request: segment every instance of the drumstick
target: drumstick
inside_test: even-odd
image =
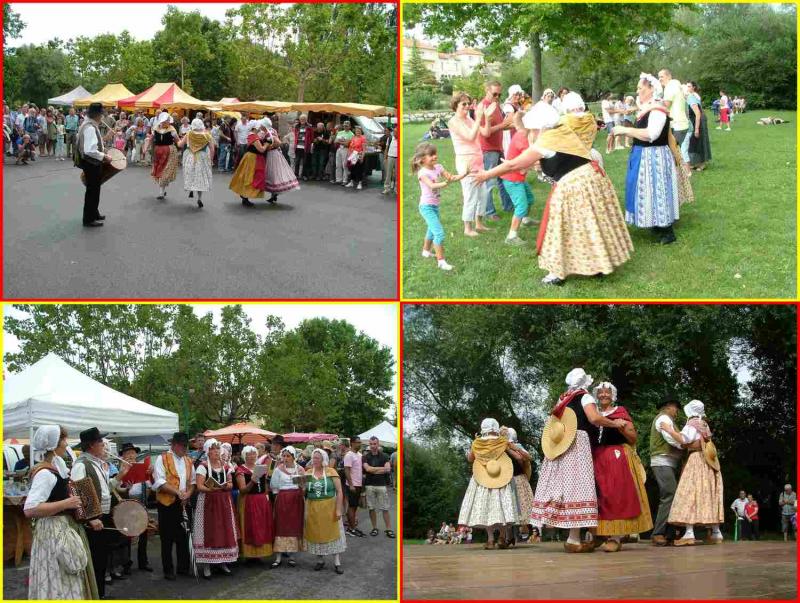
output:
[[[129,528],[122,528],[120,529],[116,528],[104,527],[103,530],[108,530],[119,531],[127,534],[129,530],[127,529]]]

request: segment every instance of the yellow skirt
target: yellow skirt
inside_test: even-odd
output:
[[[626,535],[642,533],[650,530],[653,526],[644,480],[645,471],[637,453],[630,445],[624,444],[623,446],[631,473],[637,490],[641,511],[638,517],[630,519],[598,520],[597,535],[608,536]]]
[[[307,500],[304,533],[305,540],[311,543],[325,543],[336,541],[340,536],[340,532],[339,523],[335,516],[336,508],[336,497],[319,500]]]
[[[229,189],[241,196],[247,198],[264,198],[264,191],[252,187],[256,164],[257,156],[253,153],[247,152],[242,158],[233,176],[229,185]]]

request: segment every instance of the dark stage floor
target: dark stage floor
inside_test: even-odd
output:
[[[796,580],[796,543],[778,541],[742,542],[679,548],[650,546],[649,540],[638,544],[626,544],[620,553],[566,554],[559,542],[524,545],[512,550],[483,550],[481,545],[405,545],[403,564],[403,599],[765,599],[795,599],[797,595]]]

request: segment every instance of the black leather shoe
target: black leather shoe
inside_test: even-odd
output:
[[[201,200],[197,200],[197,204],[198,208],[203,208],[204,206],[202,201]]]
[[[112,579],[117,580],[123,580],[127,578],[122,574],[123,573],[118,572],[112,572],[111,575]]]
[[[102,221],[106,219],[106,217],[105,215],[101,215],[97,214],[99,215],[94,219],[97,221]]]
[[[125,566],[123,569],[123,575],[127,576],[131,575],[131,566]]]
[[[335,572],[340,575],[344,573],[344,572],[340,565],[336,565],[335,568]]]
[[[242,205],[249,207],[253,207],[254,205],[249,199],[242,197]]]
[[[187,196],[190,198],[194,198],[194,191],[190,191],[189,195]]]
[[[222,564],[219,568],[220,573],[221,573],[227,576],[231,576],[232,575],[232,571],[227,567],[223,565]]]
[[[324,561],[321,561],[314,565],[314,571],[319,571],[323,569],[325,565]]]
[[[85,227],[102,227],[104,223],[97,221],[93,221],[88,223],[84,222],[83,225]]]

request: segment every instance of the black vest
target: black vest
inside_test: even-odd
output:
[[[584,394],[577,394],[567,406],[575,412],[577,419],[577,430],[586,432],[593,447],[597,444],[599,437],[599,428],[593,425],[589,420],[585,413],[581,400]]]
[[[43,470],[50,471],[56,479],[56,483],[53,488],[46,502],[58,502],[69,498],[68,487],[68,479],[62,477],[56,471],[52,471],[48,469]]]
[[[557,152],[554,156],[550,158],[540,160],[540,164],[545,175],[557,181],[570,172],[590,162],[591,160],[565,153]]]
[[[658,137],[653,142],[644,141],[634,138],[633,145],[638,146],[650,147],[653,146],[667,146],[670,127],[670,119],[668,115],[664,127]],[[652,110],[651,110],[637,120],[635,126],[638,129],[642,129],[647,128],[650,115],[652,114]]]
[[[612,428],[601,428],[599,436],[599,443],[602,445],[621,445],[627,443],[627,441],[622,433],[618,429]]]
[[[170,145],[174,143],[174,138],[172,132],[173,131],[161,132],[155,129],[154,134],[154,146],[163,146]]]

